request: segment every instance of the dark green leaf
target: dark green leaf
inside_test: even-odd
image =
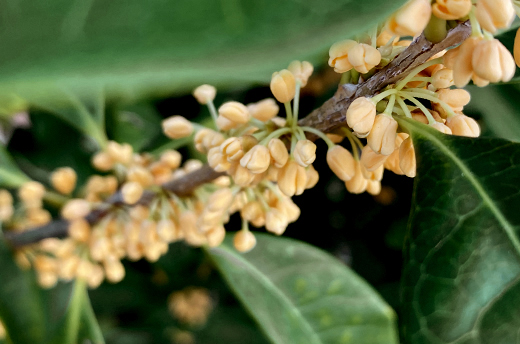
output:
[[[20,170],[7,151],[5,146],[0,143],[0,187],[9,187],[13,188],[19,186],[29,179],[21,170]]]
[[[334,257],[310,245],[290,239],[257,234],[257,246],[248,254],[241,254],[233,248],[230,237],[219,247],[208,251],[219,269],[239,298],[257,321],[271,341],[278,344],[293,343],[323,343],[390,344],[398,342],[395,327],[395,315],[393,311],[369,285]]]
[[[407,343],[502,344],[519,343],[518,330],[520,326],[520,213],[517,208],[520,203],[520,144],[500,139],[476,139],[444,135],[422,124],[401,119],[399,123],[411,132],[416,150],[418,171],[415,183],[414,200],[409,222],[409,231],[406,243],[405,267],[403,279],[403,321],[404,335]]]
[[[0,93],[18,93],[30,99],[58,100],[64,90],[74,89],[78,94],[103,89],[109,99],[120,98],[134,99],[153,94],[162,94],[188,90],[201,83],[214,83],[220,86],[238,85],[257,81],[266,82],[274,70],[285,68],[292,59],[311,59],[315,62],[325,60],[324,54],[335,41],[351,37],[372,27],[382,21],[406,1],[364,0],[305,0],[295,1],[182,0],[170,1],[114,0],[109,2],[96,0],[73,1],[65,0],[36,0],[28,1],[12,0],[2,6],[0,69]]]

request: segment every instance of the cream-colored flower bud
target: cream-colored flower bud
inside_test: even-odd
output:
[[[107,154],[111,157],[114,162],[120,163],[124,165],[127,165],[131,163],[133,158],[133,150],[132,146],[126,143],[121,144],[114,141],[109,141],[106,150]]]
[[[72,168],[68,167],[64,167],[56,170],[51,174],[51,183],[54,188],[59,192],[66,195],[71,193],[75,189],[76,185],[77,177],[76,172]]]
[[[310,189],[312,188],[318,183],[319,179],[319,174],[313,166],[314,165],[310,165],[306,168],[307,176],[307,180],[306,189]]]
[[[182,156],[178,151],[174,150],[167,150],[162,153],[160,157],[160,161],[166,164],[169,168],[173,169],[177,169],[180,165],[182,160]]]
[[[68,201],[63,207],[61,211],[62,217],[68,220],[74,220],[82,218],[86,216],[91,211],[91,206],[89,202],[83,199],[73,199]]]
[[[2,189],[0,189],[0,222],[7,221],[10,219],[14,212],[13,201],[12,195],[6,190]]]
[[[429,126],[435,129],[444,134],[446,134],[451,135],[452,133],[451,129],[444,124],[442,123],[437,122]]]
[[[301,82],[301,87],[305,87],[307,84],[309,78],[313,72],[313,67],[311,63],[307,61],[303,61],[303,62],[295,60],[296,61],[293,61],[289,64],[288,69],[294,76],[296,80]]]
[[[279,107],[273,98],[268,98],[263,100],[256,103],[248,104],[247,107],[252,117],[257,119],[263,122],[267,122],[276,116],[279,112]]]
[[[368,73],[368,71],[378,65],[381,61],[381,53],[375,48],[369,45],[362,43],[360,43],[351,48],[348,53],[348,60],[355,70],[362,74]]]
[[[451,130],[453,135],[472,137],[478,137],[480,134],[480,128],[478,124],[474,119],[463,114],[459,114],[452,117],[447,118],[446,124]]]
[[[448,88],[453,85],[454,85],[453,76],[453,72],[451,69],[447,68],[443,68],[435,72],[432,76],[432,84],[435,88],[440,89]]]
[[[296,143],[295,148],[293,153],[294,159],[297,163],[304,167],[308,166],[314,162],[316,158],[316,146],[311,140],[303,139],[305,140],[300,140]]]
[[[220,225],[221,226],[216,226],[214,227],[206,233],[207,243],[209,247],[216,247],[220,245],[224,240],[225,239],[226,231],[224,227]]]
[[[240,164],[236,164],[236,170],[232,172],[233,179],[235,183],[236,184],[243,187],[248,186],[252,183],[255,178],[255,174],[253,174],[250,170],[245,167],[241,166]]]
[[[283,167],[287,163],[289,156],[289,154],[285,145],[281,140],[277,138],[272,138],[268,144],[268,148],[273,161],[275,167],[279,168]]]
[[[305,189],[307,182],[307,175],[304,167],[303,167],[291,159],[287,163],[285,166],[280,169],[278,176],[278,185],[281,191],[286,195],[290,197],[297,195],[301,195]]]
[[[334,147],[329,149],[327,152],[326,160],[329,167],[337,177],[343,181],[348,181],[354,176],[355,172],[355,161],[352,155],[348,150],[343,147],[339,145],[335,145]]]
[[[92,164],[97,170],[102,171],[108,171],[112,169],[114,165],[114,161],[107,152],[98,152],[93,156],[92,160]]]
[[[354,177],[344,183],[347,189],[350,193],[357,194],[363,193],[366,189],[368,183],[367,179],[363,176],[361,163],[359,161],[355,161],[355,172]]]
[[[237,232],[236,233],[233,240],[234,247],[238,250],[237,251],[244,253],[249,251],[253,249],[256,245],[256,239],[253,233],[248,230],[241,230]]]
[[[511,80],[515,73],[516,67],[514,59],[512,55],[498,39],[489,40],[485,39],[477,44],[474,50],[472,58],[472,62],[474,73],[481,78],[493,82],[506,82]]]
[[[272,121],[276,126],[280,128],[285,127],[287,122],[285,118],[277,116],[271,119],[271,123]]]
[[[474,37],[472,36],[467,39],[458,47],[449,51],[444,55],[443,60],[445,66],[453,70],[453,79],[456,86],[460,88],[468,84],[474,74],[473,70],[472,59],[474,50],[477,45],[482,39],[481,37]]]
[[[356,41],[350,40],[342,40],[344,41],[337,42],[332,45],[329,51],[329,58],[328,65],[334,68],[335,72],[339,73],[343,73],[348,71],[352,69],[353,67],[348,58],[349,51],[358,44]]]
[[[231,205],[233,201],[234,197],[233,192],[228,188],[223,188],[216,191],[208,198],[207,207],[210,211],[215,212],[222,212],[228,210]]]
[[[256,220],[256,219],[260,217],[264,217],[264,211],[259,201],[249,201],[240,211],[241,217],[246,220],[250,222],[252,222]]]
[[[266,212],[266,217],[265,224],[266,230],[273,233],[277,235],[281,235],[287,229],[288,221],[286,215],[281,211],[275,208],[271,208],[270,210]]]
[[[156,227],[157,233],[160,239],[166,242],[173,242],[176,238],[176,234],[177,230],[175,222],[168,218],[164,218],[164,219],[159,220]]]
[[[382,189],[381,182],[376,180],[368,180],[367,183],[366,191],[373,196],[376,196],[380,194]]]
[[[39,208],[29,208],[26,214],[27,220],[29,226],[38,226],[46,224],[52,220],[52,216],[51,215],[47,210]]]
[[[154,180],[154,178],[151,172],[145,168],[137,166],[134,166],[128,170],[126,181],[139,183],[142,187],[147,187],[153,184]]]
[[[440,19],[451,20],[462,18],[468,15],[471,9],[472,5],[472,0],[436,0],[436,3],[432,7],[433,14]]]
[[[265,172],[268,168],[270,163],[271,157],[268,148],[262,145],[256,145],[248,151],[240,160],[240,165],[246,168],[252,172],[256,174]]]
[[[193,95],[200,104],[208,104],[206,103],[211,102],[215,99],[216,93],[216,89],[214,86],[206,84],[202,84],[204,85],[199,86],[193,91]]]
[[[389,157],[386,155],[380,154],[375,152],[367,145],[362,149],[360,161],[364,168],[369,172],[374,171],[384,164],[385,160]]]
[[[376,107],[373,102],[369,99],[365,97],[359,97],[353,101],[347,110],[346,114],[346,118],[348,126],[355,132],[358,137],[366,137],[370,132],[374,124],[375,119],[376,115]]]
[[[399,164],[400,168],[407,177],[414,178],[416,175],[416,163],[415,152],[413,142],[410,137],[403,141],[399,149]]]
[[[336,144],[341,143],[344,139],[345,137],[341,135],[330,133],[326,133],[326,135],[332,142]]]
[[[241,125],[240,124],[232,121],[221,115],[218,115],[217,119],[216,120],[216,124],[219,130],[224,131],[228,131],[232,129],[236,128]]]
[[[223,142],[220,146],[220,151],[226,158],[230,162],[232,162],[240,160],[243,157],[244,153],[241,142],[240,138],[236,137],[230,137]]]
[[[41,201],[45,193],[45,188],[41,183],[34,181],[30,181],[25,183],[24,183],[18,191],[18,196],[26,206],[31,207],[38,207],[41,205]]]
[[[430,19],[432,10],[430,0],[410,0],[389,19],[387,26],[389,31],[394,34],[401,36],[416,36],[422,32],[426,27]]]
[[[90,236],[91,229],[89,224],[84,218],[80,218],[74,220],[70,222],[68,229],[68,233],[71,238],[79,242],[86,242],[89,240]]]
[[[127,182],[122,186],[121,191],[121,193],[123,201],[127,204],[132,205],[139,201],[139,200],[143,194],[143,188],[140,183],[134,182]]]
[[[284,103],[290,102],[294,98],[295,94],[296,81],[294,76],[289,70],[285,69],[278,72],[273,73],[270,85],[270,89],[274,96],[279,102]]]
[[[234,101],[223,103],[218,110],[219,115],[222,116],[232,122],[239,124],[244,124],[248,122],[250,117],[249,111],[246,106],[241,103]]]
[[[385,155],[390,155],[394,151],[395,147],[395,141],[398,123],[390,116],[384,114],[380,114],[375,117],[374,125],[370,133],[367,138],[367,143],[373,151]]]
[[[116,259],[111,259],[109,260],[104,262],[104,266],[106,278],[109,282],[113,283],[117,283],[119,282],[123,279],[125,275],[125,271],[124,267],[120,261]]]
[[[507,28],[511,25],[515,17],[515,12],[513,4],[511,0],[478,0],[476,6],[476,16],[482,28],[489,32],[494,34],[498,29]]]
[[[442,89],[437,91],[437,95],[439,99],[447,104],[451,107],[453,111],[457,112],[462,111],[464,106],[470,102],[471,96],[469,92],[463,89]],[[446,111],[441,107],[436,106],[435,109],[439,112],[442,117],[446,117]]]
[[[411,112],[412,116],[412,120],[413,119],[420,122],[424,124],[428,124],[430,122],[429,121],[425,114],[419,109],[417,109]],[[436,122],[444,123],[444,120],[437,111],[431,110],[429,110],[430,113]],[[437,103],[433,103],[434,107],[440,107]],[[443,111],[443,108],[439,110]],[[446,115],[446,113],[444,110],[444,114]]]
[[[212,147],[208,152],[208,165],[212,168],[217,172],[224,172],[228,170],[231,166],[231,164],[221,152],[219,147]]]
[[[382,30],[380,34],[378,36],[376,42],[377,47],[385,46],[385,45],[389,43],[392,38],[394,38],[392,44],[396,43],[399,41],[399,37],[391,33],[388,30],[384,29],[386,30]]]
[[[189,136],[193,133],[193,124],[185,118],[181,116],[172,116],[162,121],[162,128],[165,135],[172,139],[177,139]]]

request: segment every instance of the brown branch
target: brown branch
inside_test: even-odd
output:
[[[445,49],[459,44],[469,37],[471,30],[469,22],[465,22],[450,30],[447,37],[442,41],[436,44],[431,43],[422,35],[417,38],[398,56],[390,63],[376,73],[366,81],[356,85],[350,84],[340,85],[334,96],[309,115],[298,122],[299,126],[309,126],[324,132],[330,132],[345,125],[345,115],[349,106],[356,98],[364,96],[371,97],[380,92],[384,87],[397,82],[406,76],[411,70],[427,61],[433,56]],[[66,237],[68,233],[68,222],[60,219],[43,226],[21,232],[11,232],[5,233],[5,237],[12,246],[19,247],[37,242],[44,239],[53,237],[60,238]],[[190,195],[197,187],[213,180],[226,173],[218,173],[206,165],[199,169],[183,177],[169,182],[162,185],[162,189],[182,197]],[[103,206],[91,212],[86,218],[90,224],[95,224],[114,207],[124,205],[121,194],[117,192],[105,202]],[[149,204],[156,194],[148,190],[137,203],[142,204]],[[317,139],[315,135],[311,134],[307,137],[311,140]]]

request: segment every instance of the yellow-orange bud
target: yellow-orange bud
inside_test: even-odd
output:
[[[277,235],[282,235],[285,230],[288,224],[287,218],[283,212],[275,208],[271,208],[270,210],[266,212],[265,226],[267,231],[271,232]]]
[[[368,183],[367,179],[364,178],[362,171],[362,167],[360,162],[359,161],[355,161],[355,173],[353,177],[349,180],[345,182],[345,185],[347,189],[350,193],[359,194],[365,191]]]
[[[346,114],[346,118],[348,126],[352,128],[358,137],[366,137],[369,133],[373,126],[376,115],[376,107],[372,101],[365,97],[359,97],[353,101],[347,110]]]
[[[219,115],[225,118],[234,123],[241,124],[246,124],[249,120],[249,112],[246,106],[241,103],[234,101],[230,101],[221,105],[218,111]]]
[[[92,160],[92,164],[97,170],[102,171],[108,171],[113,168],[114,164],[114,161],[108,153],[104,152],[98,152],[93,156]]]
[[[70,222],[68,229],[68,233],[70,237],[77,241],[82,242],[87,242],[90,236],[90,226],[88,222],[83,218],[79,218],[74,220]]]
[[[474,72],[480,78],[493,82],[507,82],[513,78],[516,69],[515,62],[511,54],[500,41],[496,39],[490,40],[484,39],[477,44],[473,52],[472,61]]]
[[[364,74],[366,73],[380,63],[381,59],[381,53],[375,48],[369,45],[362,43],[360,43],[351,48],[348,53],[348,59],[353,68],[360,73]]]
[[[30,181],[23,184],[18,191],[18,196],[27,207],[38,207],[41,205],[41,201],[45,193],[45,188],[41,183],[34,181]]]
[[[329,58],[328,65],[334,68],[335,72],[339,73],[343,73],[348,71],[352,69],[353,67],[348,58],[349,51],[358,44],[356,41],[350,40],[346,40],[337,42],[332,45],[329,51]]]
[[[193,95],[200,104],[206,104],[209,102],[213,101],[216,95],[216,88],[213,86],[206,84],[205,84],[198,87],[193,91]]]
[[[13,214],[14,212],[12,195],[6,190],[2,189],[0,189],[0,222],[9,220]]]
[[[85,200],[81,199],[72,199],[67,202],[62,209],[61,212],[62,217],[68,220],[74,220],[82,218],[86,216],[91,210],[91,206],[89,202]]]
[[[281,140],[277,138],[274,138],[269,141],[268,146],[269,151],[273,161],[275,167],[280,168],[284,166],[287,162],[289,157],[289,154],[285,145]]]
[[[218,246],[224,241],[226,232],[225,228],[221,225],[220,226],[216,226],[211,229],[206,233],[207,243],[209,247],[216,247]]]
[[[193,127],[192,123],[185,118],[181,116],[172,116],[162,121],[162,125],[163,131],[168,138],[177,139],[182,138],[191,135],[193,131]]]
[[[472,0],[436,0],[436,2],[432,7],[433,14],[440,19],[451,20],[459,19],[468,15],[471,9],[472,5]]]
[[[416,161],[414,148],[413,143],[410,137],[403,141],[399,149],[399,164],[400,168],[407,177],[414,178],[416,175]]]
[[[279,107],[277,103],[272,98],[268,98],[253,104],[248,104],[247,107],[252,117],[257,119],[263,122],[267,122],[273,118],[277,115],[279,111]]]
[[[244,153],[241,142],[240,138],[236,137],[230,137],[223,142],[220,146],[220,151],[226,158],[229,162],[238,161],[243,157]]]
[[[285,69],[278,72],[273,73],[270,85],[270,89],[274,96],[279,102],[284,103],[290,102],[294,98],[295,94],[295,90],[296,82],[294,75],[288,70]]]
[[[306,169],[307,176],[307,180],[306,189],[308,189],[312,188],[318,183],[319,179],[319,174],[312,165],[309,165]]]
[[[268,168],[270,163],[271,157],[268,148],[262,145],[256,145],[248,151],[240,160],[240,165],[246,168],[252,172],[256,174],[265,172]]]
[[[241,230],[237,232],[236,233],[233,240],[234,247],[240,252],[244,253],[249,251],[253,249],[256,245],[256,239],[253,233],[252,233],[248,230]]]
[[[332,170],[337,177],[343,181],[348,181],[354,176],[355,172],[355,161],[352,155],[348,150],[343,147],[339,145],[335,145],[334,147],[329,149],[327,153],[326,159],[330,169]]]
[[[435,72],[432,76],[432,84],[435,88],[440,89],[448,88],[453,85],[454,85],[453,76],[453,72],[451,69],[447,68],[443,68]]]
[[[452,134],[451,129],[444,124],[442,123],[436,122],[436,123],[429,125],[433,128],[441,132],[441,133],[450,135]]]
[[[398,124],[392,117],[384,114],[380,114],[375,117],[374,125],[370,133],[367,138],[367,143],[373,151],[385,155],[390,155],[394,151],[395,147],[395,141],[397,129]]]
[[[127,204],[132,205],[136,203],[141,197],[143,193],[143,188],[140,183],[134,182],[127,182],[122,186],[121,191],[121,193],[123,201]]]
[[[307,61],[303,61],[303,62],[295,60],[290,63],[288,67],[288,70],[294,75],[295,79],[301,83],[301,87],[305,87],[313,71],[313,67],[311,63]]]
[[[132,146],[126,143],[121,144],[117,142],[113,141],[109,141],[107,145],[106,151],[113,161],[125,165],[127,165],[131,163],[133,156],[133,150]]]
[[[212,168],[217,172],[224,172],[230,169],[231,165],[231,164],[221,152],[219,147],[212,147],[208,152],[207,161],[208,159],[208,165]]]
[[[476,16],[482,28],[491,33],[496,33],[497,29],[506,28],[510,26],[515,17],[515,12],[513,4],[511,0],[478,0],[476,6]]]
[[[388,22],[388,30],[394,34],[401,36],[416,36],[424,30],[430,19],[432,10],[430,0],[411,0],[406,4],[393,15]]]
[[[68,167],[64,167],[56,170],[51,174],[51,183],[55,189],[59,192],[63,194],[70,194],[74,189],[76,185],[77,177],[76,173],[72,168]]]
[[[295,161],[301,166],[306,167],[314,162],[316,158],[316,145],[309,140],[305,139],[304,140],[300,140],[296,143],[295,148],[293,153]]]
[[[296,195],[301,195],[305,189],[307,182],[307,175],[304,167],[300,165],[293,160],[289,160],[286,165],[279,170],[278,177],[278,185],[281,191],[286,195],[290,197]]]
[[[160,161],[166,164],[169,168],[174,169],[178,168],[180,166],[182,158],[181,154],[177,151],[173,150],[167,150],[162,153],[160,157]]]
[[[377,169],[384,164],[385,160],[389,157],[386,155],[380,154],[375,152],[367,145],[362,149],[360,161],[364,168],[369,172],[371,172]]]
[[[453,135],[472,137],[478,137],[480,134],[480,128],[478,124],[474,119],[467,116],[463,114],[460,114],[455,116],[447,118],[446,124],[451,130]]]

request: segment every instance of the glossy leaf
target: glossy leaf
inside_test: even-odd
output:
[[[476,139],[444,135],[422,124],[400,119],[400,124],[409,130],[413,136],[418,168],[406,247],[402,294],[403,304],[403,332],[407,343],[449,343],[456,344],[517,343],[520,324],[520,213],[517,208],[520,203],[520,144],[500,139]]]
[[[283,1],[189,0],[163,1],[120,0],[106,1],[33,0],[29,1],[13,0],[5,4],[0,29],[0,94],[18,93],[32,100],[58,100],[64,90],[74,89],[79,95],[102,89],[109,99],[131,99],[189,90],[200,83],[212,83],[222,86],[268,81],[273,71],[286,67],[292,59],[307,59],[322,62],[330,45],[338,40],[351,37],[378,24],[406,1],[364,0]]]
[[[18,167],[10,155],[7,151],[6,147],[0,144],[0,187],[17,187],[24,183],[28,178]]]
[[[232,247],[232,238],[228,237],[222,246],[209,250],[210,255],[230,286],[272,342],[277,344],[288,343],[325,343],[390,344],[398,342],[395,327],[395,313],[369,285],[334,257],[310,245],[290,239],[267,235],[257,234],[257,246],[249,253],[241,254]]]

